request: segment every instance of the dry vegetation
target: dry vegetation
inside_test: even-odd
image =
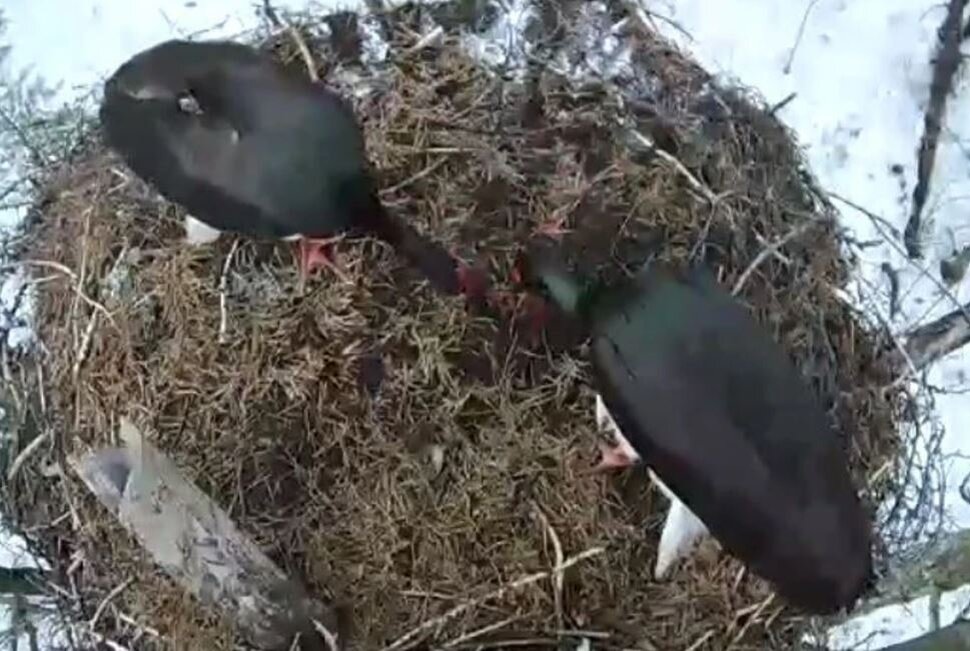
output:
[[[9,490],[17,517],[62,565],[62,582],[89,614],[110,589],[133,577],[99,620],[102,633],[129,644],[135,631],[122,614],[155,628],[132,648],[229,649],[234,642],[230,624],[203,610],[158,571],[74,477],[41,472],[63,455],[111,443],[120,414],[128,414],[285,569],[316,593],[350,605],[355,649],[379,649],[458,605],[555,565],[557,559],[601,548],[563,573],[561,591],[546,577],[477,604],[409,639],[402,648],[553,648],[568,631],[589,630],[597,649],[756,649],[784,647],[801,621],[735,561],[710,550],[684,565],[668,583],[653,582],[651,573],[663,504],[638,472],[612,480],[583,475],[595,458],[592,395],[578,356],[520,341],[514,330],[489,315],[471,314],[460,300],[437,296],[392,252],[369,240],[339,247],[351,285],[326,274],[297,297],[295,265],[285,246],[224,236],[214,247],[181,246],[180,212],[131,175],[113,155],[96,145],[49,181],[48,201],[29,228],[23,258],[38,261],[36,317],[43,347],[38,375],[31,359],[18,359],[25,390],[35,397],[21,422],[53,437],[25,462]],[[357,66],[353,39],[306,38],[324,77],[339,85],[337,71],[365,73],[378,90],[357,103],[389,207],[466,257],[488,262],[501,280],[517,247],[540,224],[560,217],[571,231],[563,244],[588,271],[623,273],[651,257],[709,264],[729,288],[750,268],[739,296],[781,341],[822,396],[846,438],[856,478],[862,486],[895,452],[893,376],[875,356],[876,346],[833,291],[847,276],[828,208],[814,193],[788,132],[740,92],[711,86],[707,74],[645,30],[629,36],[635,51],[623,108],[612,84],[572,84],[535,63],[523,82],[503,80],[465,55],[450,25],[442,44],[405,54],[427,28],[414,8],[391,16],[392,58],[378,73]],[[547,50],[571,51],[556,11],[547,10],[538,29]],[[667,153],[638,151],[617,121],[623,116]],[[265,44],[291,65],[304,65],[285,32]],[[220,343],[222,276],[227,329]],[[79,553],[85,561],[68,576],[65,569]],[[347,59],[335,65],[335,46]]]

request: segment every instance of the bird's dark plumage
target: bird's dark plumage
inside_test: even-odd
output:
[[[871,574],[870,524],[851,482],[842,450],[821,406],[780,347],[757,324],[744,309],[703,273],[682,277],[649,269],[625,286],[608,289],[570,285],[566,270],[541,251],[526,273],[564,306],[587,323],[592,339],[591,353],[597,388],[621,430],[646,463],[707,526],[728,551],[745,561],[792,603],[811,612],[828,613],[852,605],[867,585]]]
[[[324,239],[343,234],[373,234],[397,248],[441,289],[452,294],[459,288],[454,259],[441,247],[419,235],[411,226],[388,214],[380,202],[367,157],[362,132],[354,114],[339,96],[318,83],[291,73],[251,47],[229,42],[193,42],[172,40],[140,53],[122,65],[107,82],[100,115],[108,143],[120,153],[130,167],[169,199],[182,205],[196,218],[217,229],[233,231],[259,237]],[[200,111],[186,111],[181,100],[193,97]]]

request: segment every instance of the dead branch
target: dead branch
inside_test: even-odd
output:
[[[920,259],[922,255],[920,232],[922,224],[922,214],[929,192],[938,144],[946,109],[946,101],[953,86],[954,79],[964,58],[960,50],[962,25],[962,17],[969,0],[949,0],[947,14],[938,32],[939,43],[933,67],[933,75],[930,88],[930,95],[924,118],[924,130],[917,155],[917,181],[913,194],[912,210],[904,231],[904,243],[910,259]]]
[[[916,369],[923,370],[934,362],[970,343],[970,321],[965,314],[970,308],[969,303],[927,324],[917,327],[905,334],[905,350]],[[895,363],[900,366],[900,360]]]

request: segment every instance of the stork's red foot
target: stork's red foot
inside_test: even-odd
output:
[[[534,231],[535,234],[548,237],[552,239],[559,240],[567,233],[572,231],[564,227],[567,218],[557,218],[557,219],[540,224]]]
[[[318,269],[324,267],[329,269],[344,281],[350,280],[336,262],[333,244],[336,240],[332,238],[323,239],[301,238],[297,243],[299,263],[300,283],[302,289],[307,279]]]
[[[623,450],[622,446],[611,446],[603,441],[598,444],[601,458],[597,465],[591,469],[590,473],[597,473],[615,469],[623,469],[631,466],[637,464],[637,459],[631,457],[628,453]]]

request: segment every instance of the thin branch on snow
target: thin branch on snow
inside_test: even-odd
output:
[[[803,37],[808,18],[811,12],[818,0],[811,0],[806,8],[798,29],[795,41],[790,51],[789,56],[783,69],[784,74],[786,75],[790,74],[795,55]]]

